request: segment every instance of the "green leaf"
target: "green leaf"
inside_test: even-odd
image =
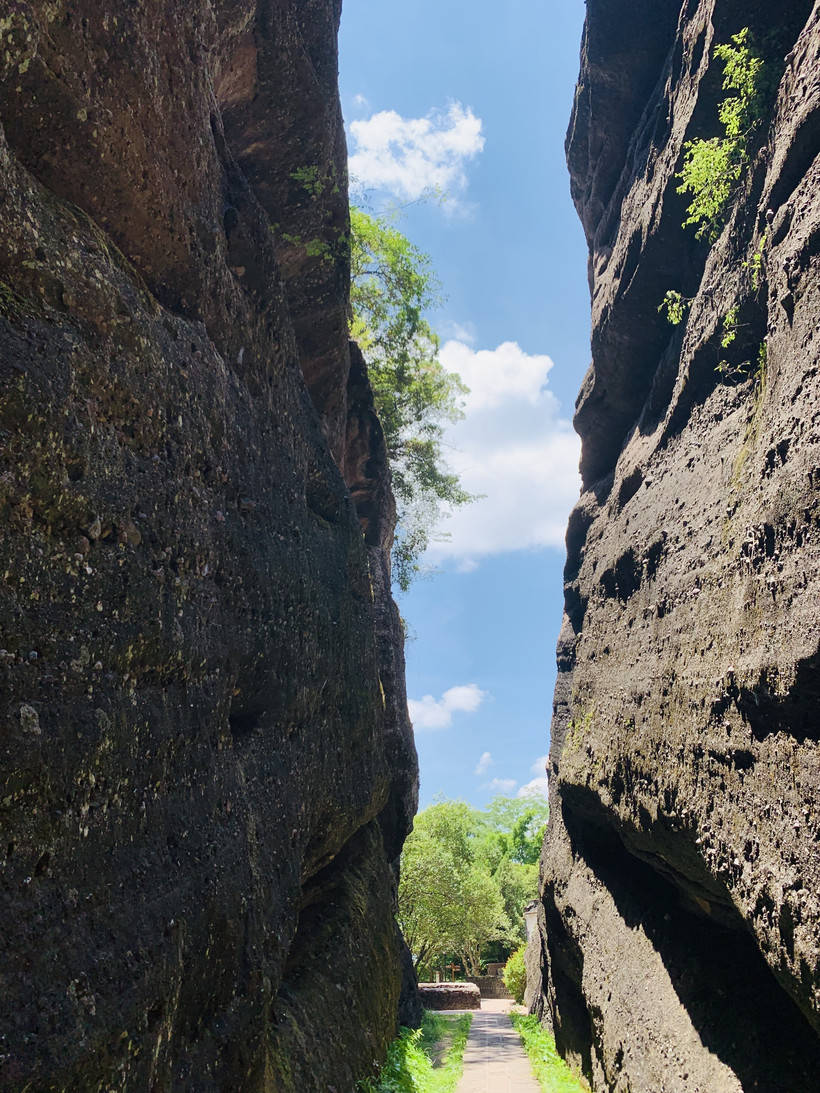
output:
[[[723,89],[730,93],[718,106],[718,118],[723,127],[724,135],[690,141],[685,144],[683,166],[677,177],[682,181],[677,192],[692,196],[683,227],[697,226],[697,238],[707,237],[711,243],[716,239],[723,222],[728,205],[748,164],[747,139],[760,122],[765,106],[765,84],[764,61],[755,49],[748,26],[732,37],[731,44],[716,45],[714,54],[724,65]]]

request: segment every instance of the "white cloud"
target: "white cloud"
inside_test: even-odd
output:
[[[471,345],[452,339],[442,347],[440,358],[445,368],[459,373],[470,391],[465,401],[465,413],[472,414],[481,410],[497,409],[506,402],[521,401],[535,406],[543,394],[549,407],[554,412],[557,407],[554,396],[544,390],[553,362],[548,355],[527,355],[516,342],[504,342],[494,350],[474,350]]]
[[[517,796],[521,798],[532,796],[539,796],[548,797],[548,783],[546,773],[546,768],[548,761],[548,755],[541,755],[531,764],[530,772],[537,776],[519,788]]]
[[[517,795],[520,798],[536,796],[548,797],[548,783],[545,773],[540,776],[533,779],[519,788]]]
[[[495,778],[488,784],[488,788],[498,793],[507,794],[513,791],[517,784],[516,779]]]
[[[431,111],[425,118],[404,118],[394,110],[377,112],[367,119],[353,121],[349,127],[353,152],[349,160],[350,177],[363,187],[386,191],[403,200],[414,201],[431,189],[448,193],[452,198],[467,185],[465,165],[483,149],[482,122],[471,109],[453,101],[445,111]]]
[[[453,320],[448,320],[444,322],[439,330],[440,335],[448,339],[452,339],[466,344],[470,346],[474,345],[477,339],[475,326],[472,322],[463,323],[459,323]]]
[[[481,756],[473,773],[478,776],[484,774],[493,763],[492,755],[489,751],[485,751]]]
[[[578,472],[579,442],[568,421],[561,417],[558,401],[546,385],[553,363],[547,355],[527,355],[516,342],[505,342],[493,350],[477,350],[455,338],[443,346],[439,356],[445,368],[459,373],[471,391],[465,401],[465,419],[446,428],[446,460],[469,492],[482,495],[479,500],[455,510],[440,529],[448,537],[431,545],[430,561],[454,560],[462,571],[482,556],[515,550],[563,546],[567,517],[580,492],[580,480]]]
[[[546,777],[535,778],[520,787],[517,794],[518,798],[524,798],[532,796],[539,796],[548,797],[548,785]]]
[[[369,107],[369,101],[365,95],[358,93],[353,97],[353,102],[355,106],[363,109]]]
[[[426,695],[420,700],[408,699],[410,718],[416,730],[435,730],[447,728],[451,725],[455,713],[460,712],[471,713],[477,710],[486,696],[486,692],[482,691],[475,683],[453,687],[444,692],[441,699],[437,700],[431,695]]]

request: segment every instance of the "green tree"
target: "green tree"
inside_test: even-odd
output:
[[[443,454],[444,426],[462,417],[461,402],[467,390],[457,374],[447,371],[438,360],[439,339],[424,315],[440,301],[439,287],[428,258],[384,217],[372,216],[357,207],[351,207],[351,337],[358,342],[366,357],[377,411],[384,429],[398,509],[397,528],[393,551],[394,576],[403,591],[419,571],[419,563],[445,510],[473,500],[446,465]]]
[[[538,890],[538,867],[536,863],[520,864],[506,857],[501,860],[493,875],[502,897],[505,914],[510,924],[510,928],[506,941],[514,943],[523,943],[526,939],[526,929],[522,911],[526,904],[536,897]]]
[[[426,965],[449,948],[454,948],[455,924],[461,889],[459,873],[454,867],[454,857],[451,850],[417,822],[415,829],[406,842],[402,856],[398,904],[399,923],[413,957],[416,968]]]
[[[513,861],[522,864],[536,864],[539,859],[549,813],[548,801],[544,798],[532,796],[517,798],[499,796],[493,800],[487,810],[485,823],[490,833],[503,853]]]
[[[475,878],[471,874],[476,848],[477,815],[466,803],[458,801],[441,801],[420,812],[415,819],[414,829],[406,841],[402,855],[398,902],[398,919],[417,966],[423,966],[449,952],[461,952],[464,935],[461,922],[465,898],[472,902],[470,887]]]
[[[455,924],[454,947],[460,954],[468,974],[478,976],[481,972],[481,952],[489,941],[508,939],[512,927],[505,913],[503,897],[495,877],[488,873],[482,862],[477,862],[465,873],[460,895],[459,913]]]
[[[545,800],[496,798],[486,812],[476,811],[462,801],[439,801],[419,813],[402,855],[398,905],[399,922],[418,967],[424,967],[457,953],[470,974],[478,974],[488,945],[501,942],[504,955],[524,940],[523,906],[537,894],[537,863],[547,812]]]
[[[509,942],[516,943],[525,941],[523,906],[536,896],[538,888],[538,864],[549,812],[547,799],[536,797],[515,798],[496,797],[482,815],[483,822],[483,852],[502,895],[505,913],[510,924]]]

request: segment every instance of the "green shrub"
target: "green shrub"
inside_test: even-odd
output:
[[[721,348],[728,348],[735,341],[739,324],[739,320],[740,308],[738,304],[734,304],[722,319],[723,332],[721,338]]]
[[[525,946],[521,946],[510,956],[504,968],[503,977],[505,985],[515,1000],[519,1004],[523,1003],[526,985]]]
[[[716,239],[723,222],[726,207],[748,163],[747,139],[758,125],[764,108],[764,61],[753,45],[748,26],[731,38],[731,44],[716,45],[715,56],[723,62],[724,70],[723,89],[732,93],[719,104],[718,117],[724,128],[724,135],[689,141],[684,145],[684,164],[677,177],[682,181],[677,192],[690,194],[692,198],[683,227],[697,226],[696,237],[701,238],[705,236],[712,242]]]
[[[767,357],[767,346],[764,340],[759,347],[757,356],[755,360],[746,360],[736,363],[720,360],[716,366],[716,371],[726,382],[737,383],[744,382],[752,376],[755,380],[755,399],[765,384]],[[721,343],[726,346],[725,340]]]
[[[768,241],[769,229],[767,228],[763,233],[757,248],[752,254],[748,262],[744,263],[744,268],[751,269],[751,283],[753,292],[757,292],[765,276],[765,256],[766,246]]]
[[[666,291],[666,293],[662,302],[658,308],[658,312],[665,312],[667,320],[671,325],[676,326],[680,324],[684,319],[691,303],[691,299],[684,298],[680,292],[673,290]]]

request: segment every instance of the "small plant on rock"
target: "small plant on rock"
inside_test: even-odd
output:
[[[731,482],[733,491],[741,490],[743,470],[749,455],[759,435],[761,426],[768,380],[768,357],[767,344],[764,340],[759,346],[757,360],[753,370],[751,370],[751,362],[745,362],[749,370],[744,377],[754,375],[753,400],[753,411],[747,425],[743,443],[734,463]]]
[[[721,347],[726,349],[736,340],[739,323],[739,315],[740,309],[738,304],[735,304],[725,315],[722,322],[723,332],[721,338]]]
[[[760,123],[764,105],[764,61],[755,48],[748,26],[731,38],[731,44],[716,45],[715,55],[724,65],[723,89],[731,93],[719,104],[718,113],[725,135],[689,141],[684,145],[684,163],[677,177],[682,181],[677,192],[692,195],[683,227],[697,226],[696,236],[714,242],[723,223],[726,208],[748,164],[748,139]]]
[[[295,170],[291,173],[290,177],[298,184],[313,198],[320,196],[324,188],[324,182],[321,177],[319,167],[314,165],[306,165]]]
[[[744,264],[744,268],[750,269],[752,290],[756,293],[761,285],[765,271],[765,251],[769,233],[768,228],[763,233],[758,247],[752,254],[749,260]]]
[[[692,301],[688,298],[683,297],[681,293],[670,289],[666,293],[662,302],[658,308],[658,312],[665,312],[667,320],[671,325],[676,326],[683,322],[685,318]]]
[[[755,386],[756,392],[761,388],[765,380],[767,353],[766,343],[762,342],[760,346],[756,360],[746,360],[734,364],[721,359],[715,369],[725,380],[735,383],[740,383],[751,377],[755,378]]]
[[[573,717],[569,722],[567,728],[567,741],[573,749],[578,748],[586,737],[590,734],[594,721],[595,712],[593,707],[588,707],[576,711]]]

